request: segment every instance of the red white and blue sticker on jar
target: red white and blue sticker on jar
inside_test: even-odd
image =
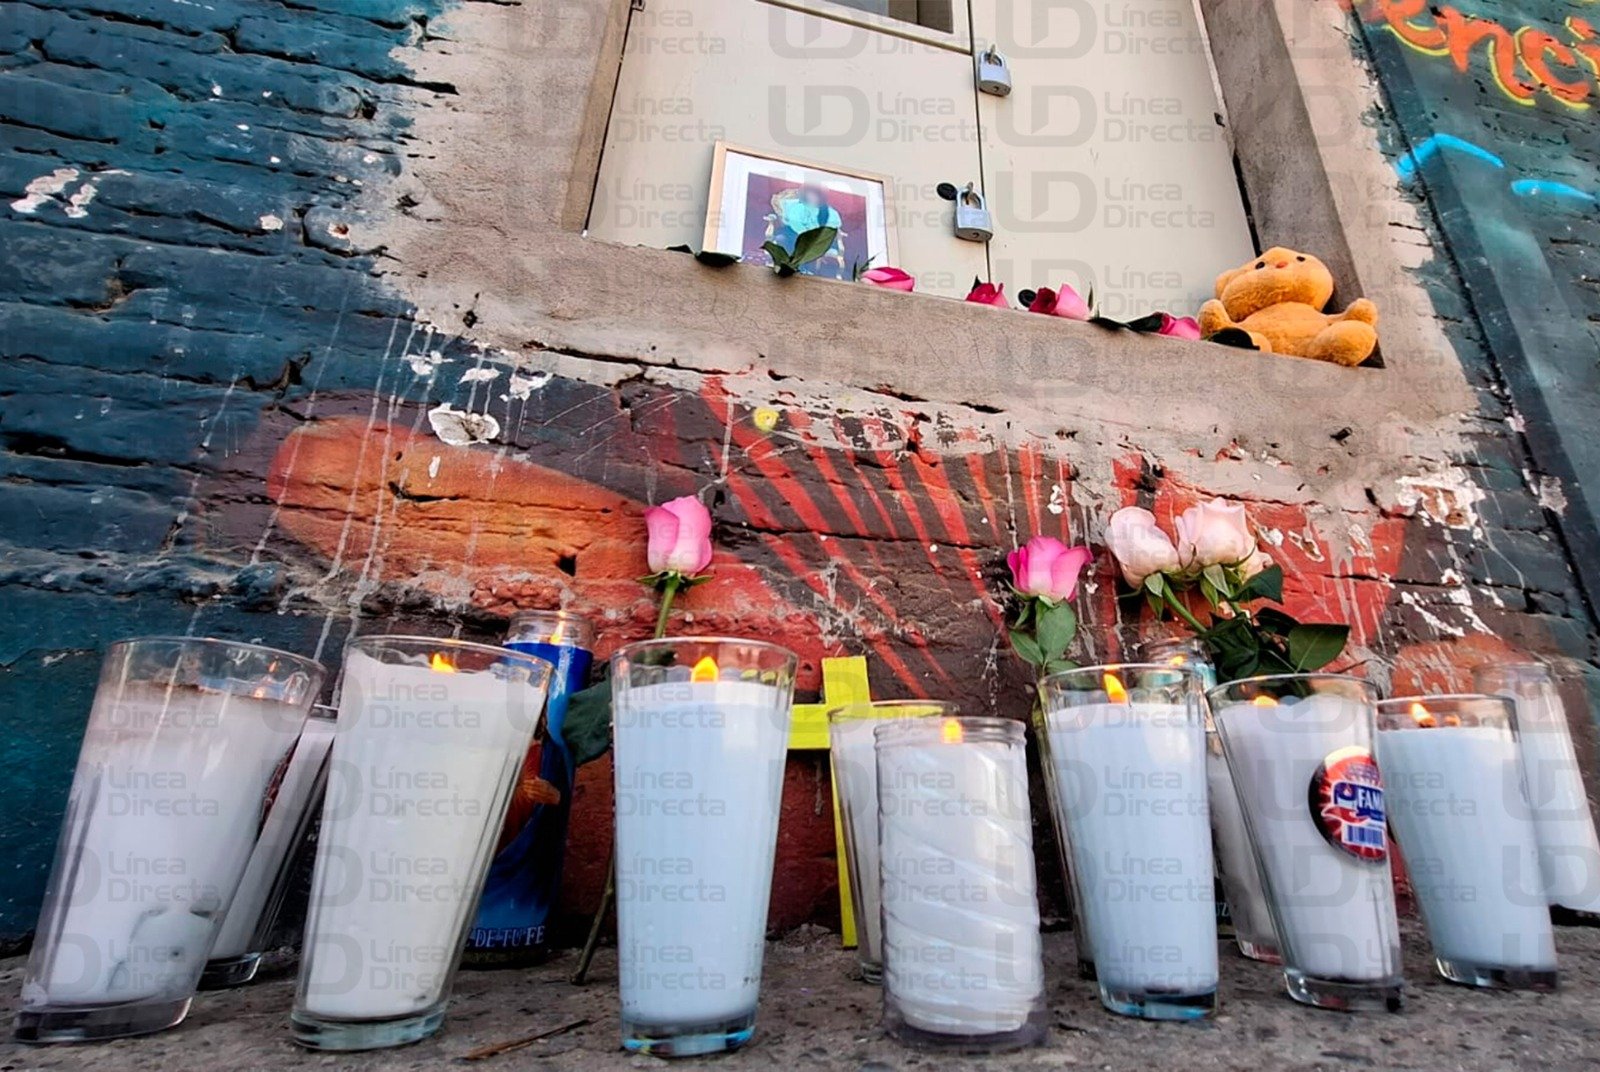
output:
[[[1371,753],[1359,747],[1349,747],[1329,753],[1311,779],[1308,801],[1313,822],[1326,840],[1334,847],[1362,861],[1383,863],[1387,858],[1387,838],[1384,796],[1378,767]]]

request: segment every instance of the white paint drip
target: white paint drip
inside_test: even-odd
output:
[[[1420,518],[1424,523],[1439,522],[1449,528],[1479,531],[1480,526],[1473,506],[1487,494],[1458,467],[1445,467],[1431,473],[1403,476],[1398,479],[1397,502],[1414,515],[1420,510]]]
[[[463,373],[460,381],[464,383],[487,382],[497,379],[500,374],[500,370],[489,368],[474,368]]]
[[[259,221],[259,225],[263,231],[272,232],[281,230],[285,224],[282,218],[271,213],[260,216]]]
[[[59,168],[48,174],[37,177],[27,184],[24,197],[11,203],[10,207],[17,212],[34,213],[40,207],[51,202],[71,183],[77,179],[80,173],[76,168]]]
[[[431,460],[428,469],[428,473],[430,480],[436,479],[442,462],[442,457],[436,454]]]
[[[1053,484],[1050,499],[1046,509],[1052,514],[1058,516],[1064,513],[1066,508],[1066,496],[1063,486],[1059,484]]]
[[[1568,507],[1568,500],[1558,478],[1548,475],[1540,475],[1536,482],[1536,494],[1541,507],[1558,515],[1564,515]]]
[[[406,360],[415,374],[420,377],[430,377],[438,367],[447,361],[440,350],[429,350],[429,351],[406,355]]]
[[[71,196],[63,213],[69,218],[80,219],[88,216],[87,207],[97,195],[98,189],[92,181],[84,184]]]
[[[436,436],[442,441],[453,446],[462,446],[493,441],[500,433],[500,425],[497,419],[488,414],[478,414],[457,410],[447,403],[428,411],[428,420]]]
[[[509,382],[509,395],[510,399],[525,400],[535,391],[541,389],[551,381],[553,375],[547,371],[540,371],[528,376],[512,373]]]
[[[1453,637],[1460,638],[1466,636],[1466,630],[1461,628],[1450,625],[1429,611],[1415,593],[1407,591],[1400,593],[1401,602],[1413,608],[1418,614],[1436,633]]]

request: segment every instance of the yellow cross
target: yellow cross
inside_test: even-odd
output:
[[[794,706],[788,746],[790,750],[828,750],[831,745],[827,712],[839,706],[870,701],[870,690],[865,656],[823,659],[823,702]],[[852,895],[837,794],[837,783],[832,789],[843,942],[844,947],[854,947],[857,943],[852,903]]]

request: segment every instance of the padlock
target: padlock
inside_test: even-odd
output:
[[[957,196],[955,211],[955,233],[958,238],[970,241],[988,243],[993,237],[993,224],[991,214],[983,195],[976,191],[973,183],[969,183]]]
[[[1002,97],[1010,95],[1013,87],[1010,69],[1007,60],[992,44],[987,50],[978,56],[977,65],[978,88],[981,92]]]

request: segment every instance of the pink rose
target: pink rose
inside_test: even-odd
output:
[[[970,302],[995,306],[1001,308],[1010,308],[1010,302],[1004,297],[1004,284],[980,283],[974,287],[965,300]]]
[[[886,266],[869,269],[861,274],[861,281],[876,286],[898,291],[913,292],[916,279],[901,269]]]
[[[1092,313],[1087,303],[1071,286],[1064,284],[1057,290],[1046,288],[1039,289],[1029,307],[1030,312],[1041,313],[1085,322],[1091,318]]]
[[[1214,564],[1233,565],[1249,559],[1257,550],[1255,539],[1250,531],[1243,506],[1218,499],[1189,508],[1177,520],[1178,542],[1180,557],[1186,569],[1197,569]]]
[[[1247,581],[1275,564],[1273,559],[1258,548],[1239,567],[1239,572],[1242,579]]]
[[[1117,511],[1110,520],[1106,534],[1106,543],[1120,567],[1124,578],[1131,587],[1138,588],[1149,575],[1176,571],[1180,564],[1178,551],[1172,540],[1160,529],[1152,512],[1139,507],[1127,507]]]
[[[645,510],[645,518],[648,534],[647,561],[652,573],[675,572],[690,576],[696,575],[705,570],[713,557],[710,536],[712,521],[708,509],[693,496],[685,496]]]
[[[1155,332],[1159,335],[1186,339],[1197,340],[1201,338],[1201,330],[1197,320],[1191,317],[1176,318],[1166,313],[1162,313],[1162,326]]]
[[[1013,577],[1013,585],[1020,594],[1056,601],[1071,600],[1076,592],[1080,575],[1093,556],[1085,546],[1069,547],[1054,537],[1040,536],[1031,539],[1021,548],[1008,554],[1008,561]]]

